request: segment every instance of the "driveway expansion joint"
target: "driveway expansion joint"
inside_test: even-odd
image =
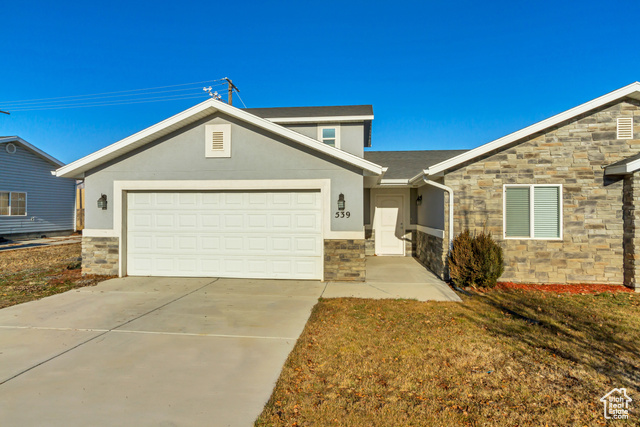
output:
[[[214,278],[216,279],[198,288],[176,298],[136,317],[103,332],[59,353],[23,370],[4,380],[0,381],[0,386],[42,365],[74,350],[109,333],[114,331],[119,328],[143,317],[196,292],[214,283],[220,279],[218,278]],[[82,331],[82,329],[70,328],[68,329]],[[46,328],[26,328],[29,329],[48,329]],[[59,328],[50,328],[54,330]]]

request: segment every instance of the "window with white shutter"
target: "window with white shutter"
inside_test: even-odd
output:
[[[504,185],[504,211],[503,216],[504,228],[504,238],[509,239],[562,239],[562,185]]]
[[[231,124],[218,124],[216,125],[205,125],[205,156],[208,158],[226,158],[231,157]]]

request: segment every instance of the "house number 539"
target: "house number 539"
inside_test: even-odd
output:
[[[349,211],[343,212],[345,211],[335,212],[335,218],[348,218],[350,217],[350,213]]]

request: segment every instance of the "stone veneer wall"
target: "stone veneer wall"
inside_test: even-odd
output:
[[[418,230],[413,232],[416,237],[416,252],[415,257],[425,266],[440,278],[446,280],[448,276],[446,272],[446,253],[443,239],[423,232]]]
[[[414,257],[416,252],[417,242],[417,232],[414,230],[410,230],[405,232],[404,238],[405,242],[405,256]]]
[[[364,281],[366,276],[365,259],[365,239],[351,240],[337,240],[324,240],[324,281]]]
[[[635,138],[640,138],[637,130],[640,123],[640,101],[626,99],[573,119],[540,134],[534,135],[500,151],[488,154],[483,159],[470,162],[445,175],[444,183],[455,190],[454,229],[456,235],[466,227],[475,232],[484,230],[491,233],[504,248],[505,268],[502,280],[543,283],[623,283],[623,181],[621,177],[605,177],[602,167],[626,158],[640,152],[640,139],[616,140],[616,118],[634,116]],[[563,184],[563,241],[519,239],[503,240],[503,184]]]
[[[623,212],[624,234],[623,242],[624,258],[624,286],[640,289],[640,247],[640,227],[640,218],[637,217],[640,215],[640,174],[637,173],[624,177],[623,204]]]
[[[94,275],[118,275],[119,247],[119,239],[116,237],[93,237],[83,236],[82,241],[82,274],[85,275],[89,274]]]

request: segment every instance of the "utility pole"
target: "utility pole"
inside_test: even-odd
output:
[[[226,80],[228,84],[228,104],[231,105],[232,105],[232,95],[233,89],[234,89],[239,92],[239,89],[233,84],[232,80],[226,77],[222,79],[225,80]]]
[[[0,110],[0,114],[1,113],[5,114],[10,115],[10,113],[5,111]]]

